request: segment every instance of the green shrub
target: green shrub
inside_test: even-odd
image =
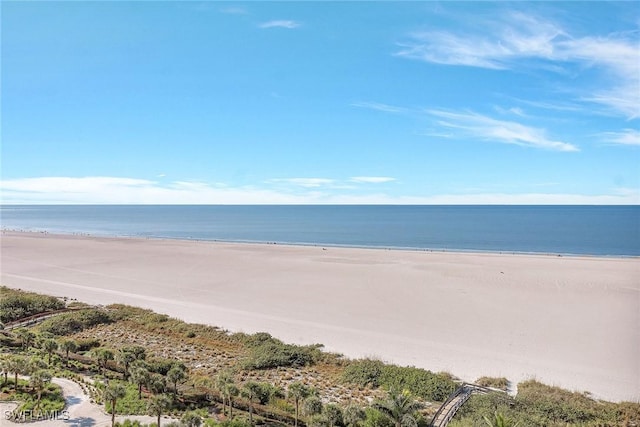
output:
[[[365,359],[353,362],[345,368],[343,379],[348,382],[362,386],[383,387],[388,389],[409,390],[413,395],[434,401],[444,401],[457,387],[450,375],[442,373],[435,373],[420,368],[410,367],[402,367],[395,365],[388,365],[376,360]]]
[[[317,345],[303,346],[289,344],[285,344],[281,341],[276,339],[265,333],[259,333],[247,338],[246,343],[250,348],[250,354],[243,364],[244,369],[267,369],[279,367],[300,367],[312,364],[316,362],[322,357],[321,346]]]
[[[363,360],[356,361],[348,365],[345,369],[343,375],[344,380],[350,383],[356,384],[363,387],[367,386],[376,387],[380,387],[380,379],[385,365],[382,361],[369,359],[361,359]]]
[[[605,419],[606,407],[585,395],[542,384],[536,381],[526,381],[518,385],[518,394],[516,398],[517,410],[525,412],[532,417],[548,420],[550,422],[575,423],[584,423],[598,419]],[[613,414],[606,414],[606,418],[610,418]]]
[[[113,321],[108,312],[100,309],[87,309],[87,310],[65,313],[48,319],[42,322],[39,330],[60,336],[70,335],[100,324],[110,323]]]
[[[77,344],[77,348],[76,352],[85,352],[101,346],[101,342],[97,339],[90,338],[88,339],[81,339],[75,340],[76,346]]]
[[[365,415],[366,417],[363,423],[364,427],[393,427],[393,423],[388,417],[384,415],[380,412],[374,409],[369,407],[370,408],[365,408]]]
[[[65,303],[59,299],[54,297],[14,290],[4,287],[0,287],[0,322],[5,323],[11,322],[22,318],[49,311],[57,310],[65,308]]]
[[[143,399],[138,399],[138,389],[136,385],[131,383],[123,383],[126,388],[126,395],[117,401],[116,406],[116,411],[118,414],[131,415],[142,415],[146,414],[147,405],[147,401]]]

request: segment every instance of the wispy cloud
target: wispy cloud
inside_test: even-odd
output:
[[[595,90],[593,94],[584,97],[585,100],[605,105],[624,114],[630,119],[640,118],[640,42],[636,40],[629,40],[620,38],[588,37],[566,41],[563,45],[568,60],[581,60],[586,63],[602,67],[611,72],[612,82],[616,82],[611,87]]]
[[[517,107],[504,108],[499,106],[494,106],[494,109],[499,113],[505,115],[515,115],[521,117],[528,117],[528,116],[521,108]]]
[[[582,95],[580,99],[603,105],[630,119],[640,118],[640,44],[635,36],[617,33],[599,37],[581,37],[573,35],[555,23],[522,13],[511,13],[498,20],[498,24],[486,24],[490,34],[462,33],[455,34],[447,31],[416,32],[410,35],[408,42],[402,44],[395,56],[433,63],[477,67],[500,70],[522,67],[538,67],[559,71],[563,71],[563,64],[578,64],[584,67],[596,67],[608,74],[600,88],[592,88],[591,93]]]
[[[625,129],[618,132],[606,132],[602,134],[604,141],[610,143],[614,144],[636,146],[640,146],[640,132],[636,129]]]
[[[331,185],[335,183],[335,180],[326,178],[281,178],[279,179],[274,179],[267,181],[270,183],[282,183],[307,188],[316,188]]]
[[[360,176],[356,177],[351,177],[350,180],[352,182],[359,183],[376,184],[385,183],[389,182],[396,181],[396,179],[392,177],[369,176]]]
[[[181,181],[164,184],[155,181],[131,178],[111,177],[39,177],[31,178],[12,179],[0,181],[0,203],[5,204],[602,204],[640,204],[640,193],[639,189],[620,188],[614,189],[608,194],[528,193],[511,194],[501,193],[477,193],[403,196],[382,194],[350,194],[330,192],[321,192],[314,188],[295,194],[250,186],[235,187],[203,182]]]
[[[559,151],[579,151],[578,147],[570,143],[549,139],[544,129],[535,128],[511,121],[498,120],[487,116],[471,112],[460,113],[441,110],[429,110],[428,113],[438,118],[437,123],[441,126],[457,132],[461,136],[479,138],[491,141],[518,145],[535,148]]]
[[[405,113],[409,111],[407,108],[381,103],[375,102],[355,102],[349,105],[356,107],[370,109],[383,112],[392,113]]]
[[[299,22],[291,20],[271,20],[273,21],[268,21],[260,24],[259,27],[264,29],[273,28],[279,28],[294,29],[300,27],[302,24]]]
[[[553,102],[537,101],[514,98],[517,101],[526,105],[532,106],[538,108],[555,111],[568,111],[575,112],[585,110],[584,106],[580,105],[576,103],[566,102]]]
[[[509,14],[504,21],[513,24],[503,24],[499,27],[490,25],[484,27],[495,32],[486,36],[478,34],[455,34],[445,31],[437,31],[417,32],[410,34],[410,41],[402,45],[396,56],[428,62],[451,65],[460,65],[496,69],[508,69],[514,65],[514,61],[522,58],[539,59],[553,59],[556,51],[555,47],[559,40],[566,38],[565,32],[554,24],[546,22],[519,13]]]

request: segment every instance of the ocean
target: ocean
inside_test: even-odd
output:
[[[46,206],[0,205],[0,225],[4,229],[113,236],[291,244],[459,251],[502,252],[613,256],[640,256],[640,206],[478,206],[316,205],[221,206],[199,205],[118,205]]]

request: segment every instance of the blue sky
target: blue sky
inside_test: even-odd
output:
[[[2,203],[243,203],[546,204],[640,204],[640,3],[632,2],[23,2],[2,1]]]

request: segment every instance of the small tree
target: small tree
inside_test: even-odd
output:
[[[48,357],[48,362],[49,368],[51,365],[51,359],[52,355],[58,348],[58,343],[53,339],[45,339],[42,343],[42,349],[47,353]]]
[[[110,350],[102,347],[94,350],[93,354],[100,368],[101,373],[103,376],[106,369],[109,361],[114,359],[114,353]]]
[[[37,356],[33,356],[26,360],[26,364],[22,373],[26,375],[29,375],[35,371],[44,369],[48,368],[47,363],[41,358]]]
[[[48,383],[51,382],[52,376],[50,372],[46,370],[38,370],[33,373],[30,377],[30,384],[37,393],[37,399],[36,403],[35,408],[39,408],[42,392]]]
[[[166,389],[166,382],[165,377],[160,374],[156,373],[151,373],[147,385],[149,389],[153,394],[157,394],[164,393]]]
[[[298,426],[299,412],[299,408],[300,402],[309,396],[309,390],[307,386],[300,382],[295,382],[289,385],[287,392],[288,397],[294,401],[295,413],[295,417],[294,426],[296,427]]]
[[[224,393],[227,399],[229,411],[229,418],[233,419],[233,406],[235,397],[239,396],[240,392],[239,388],[237,387],[235,383],[230,383],[225,386]]]
[[[138,399],[142,399],[141,398],[142,389],[143,385],[148,383],[150,379],[150,373],[146,366],[141,363],[134,363],[131,368],[130,373],[130,378],[133,383],[137,385],[138,389]]]
[[[230,401],[227,393],[229,386],[234,385],[233,376],[229,370],[222,370],[216,377],[214,381],[214,385],[222,397],[222,409],[223,415],[226,415],[226,403]]]
[[[177,387],[178,383],[184,381],[187,377],[186,367],[181,364],[176,364],[171,367],[167,373],[167,380],[173,384],[173,392],[176,396],[178,393]]]
[[[320,414],[322,412],[323,406],[322,402],[318,396],[313,395],[304,400],[303,407],[303,411],[306,416],[311,416]]]
[[[26,352],[33,343],[36,337],[35,333],[25,328],[21,328],[16,331],[16,335],[20,338],[24,351],[25,350]]]
[[[160,426],[161,415],[169,408],[171,403],[170,400],[167,396],[162,394],[153,396],[148,402],[147,407],[147,413],[153,416],[157,416],[157,427],[161,427]]]
[[[77,349],[77,345],[75,341],[71,340],[64,340],[61,344],[60,348],[65,352],[65,366],[68,367],[69,357],[69,353],[71,352],[75,352]]]
[[[118,400],[126,396],[126,390],[123,384],[113,382],[105,388],[103,393],[105,404],[108,403],[110,404],[111,412],[111,423],[112,427],[114,427],[115,423],[116,405]]]
[[[128,346],[123,348],[128,352],[133,354],[135,358],[135,360],[145,360],[146,358],[146,348],[138,345],[132,345],[134,346]]]
[[[29,360],[25,357],[17,355],[13,355],[8,357],[6,364],[7,364],[6,368],[8,372],[14,372],[14,389],[17,390],[18,386],[18,376],[21,374],[28,374],[30,371],[30,365]]]
[[[243,397],[247,399],[249,403],[249,421],[251,425],[253,425],[253,421],[254,403],[259,401],[260,395],[262,391],[262,386],[258,383],[253,381],[249,381],[243,385],[241,393]]]
[[[136,361],[136,355],[131,351],[126,348],[121,348],[115,355],[115,361],[123,367],[123,380],[127,381],[129,374],[129,368],[132,362]]]

